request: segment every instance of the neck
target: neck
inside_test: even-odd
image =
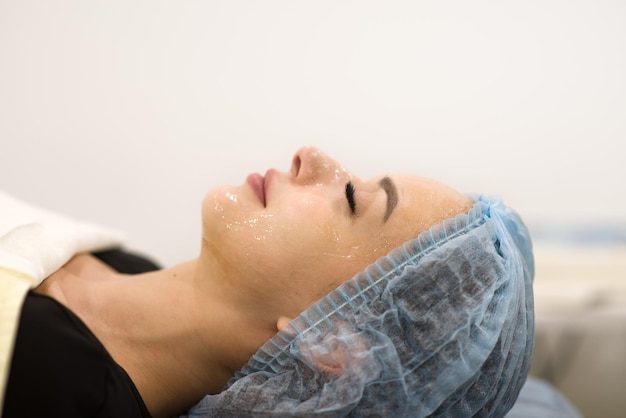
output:
[[[101,341],[116,362],[125,369],[135,384],[153,417],[174,415],[185,411],[207,394],[219,393],[233,373],[242,366],[261,344],[275,333],[275,325],[252,320],[226,298],[220,296],[225,292],[216,285],[219,281],[207,279],[206,274],[195,260],[164,270],[133,276],[120,275],[105,267],[96,259],[89,256],[78,256],[45,281],[41,291],[55,297],[75,312]]]

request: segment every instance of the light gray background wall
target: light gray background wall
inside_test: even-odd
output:
[[[217,183],[243,183],[248,173],[274,167],[287,170],[294,151],[303,144],[315,144],[361,175],[408,171],[437,178],[463,191],[499,194],[524,215],[532,229],[547,224],[626,223],[626,196],[623,145],[626,134],[626,2],[619,0],[463,1],[187,1],[165,2],[129,0],[100,2],[0,0],[0,188],[23,199],[74,216],[126,230],[130,246],[152,255],[166,265],[196,256],[199,243],[199,204],[205,192]]]

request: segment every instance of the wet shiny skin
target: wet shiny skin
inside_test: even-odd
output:
[[[427,178],[403,174],[389,174],[398,191],[398,203],[388,220],[383,221],[387,205],[387,195],[379,183],[386,174],[369,179],[361,179],[315,147],[305,147],[297,151],[288,172],[272,170],[265,187],[266,208],[247,182],[237,186],[221,186],[208,193],[203,202],[203,250],[217,258],[234,288],[269,301],[278,297],[276,304],[282,305],[291,315],[295,315],[388,251],[442,220],[469,209],[471,202],[462,194],[442,184]],[[345,193],[345,185],[350,180],[355,187],[356,215],[352,215]]]

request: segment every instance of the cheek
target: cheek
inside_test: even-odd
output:
[[[329,202],[327,196],[320,197],[312,193],[291,193],[278,202],[274,211],[277,226],[276,243],[283,242],[285,251],[293,251],[305,256],[336,251],[338,239],[342,225],[337,212]]]
[[[336,240],[336,233],[328,218],[328,214],[320,210],[318,201],[313,198],[294,194],[291,198],[278,202],[272,207],[265,210],[254,202],[250,202],[245,192],[232,187],[224,186],[213,190],[205,196],[202,206],[203,239],[215,245],[225,258],[241,265],[254,264],[256,269],[266,272],[271,275],[277,271],[289,273],[306,269],[312,263],[311,258],[326,253],[334,253],[333,244]]]
[[[205,197],[203,204],[204,239],[212,243],[222,258],[227,261],[233,273],[242,276],[247,284],[268,295],[274,292],[291,301],[302,310],[363,269],[387,250],[386,240],[378,235],[373,235],[369,228],[357,226],[350,218],[342,219],[340,210],[328,205],[328,199],[293,194],[269,210],[265,211],[241,198],[234,189],[224,188],[212,192]]]
[[[332,234],[334,241],[331,249],[314,253],[310,256],[307,269],[302,270],[300,286],[305,289],[308,296],[307,302],[310,304],[323,297],[346,281],[352,278],[380,257],[388,253],[391,245],[389,239],[382,235],[375,235],[366,232],[359,235],[353,231],[344,231],[340,233],[335,229]]]
[[[385,255],[395,246],[393,241],[388,237],[382,233],[374,234],[365,229],[360,231],[351,232],[350,237],[344,237],[340,239],[341,247],[334,257],[327,257],[324,264],[326,268],[327,273],[321,282],[324,286],[322,296],[331,291],[342,283],[352,278],[358,273],[364,271],[366,267],[373,263],[380,257]]]

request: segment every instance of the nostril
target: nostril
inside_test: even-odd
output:
[[[294,177],[297,177],[299,173],[301,165],[301,160],[299,156],[299,155],[296,154],[292,162],[292,175],[293,173]]]

